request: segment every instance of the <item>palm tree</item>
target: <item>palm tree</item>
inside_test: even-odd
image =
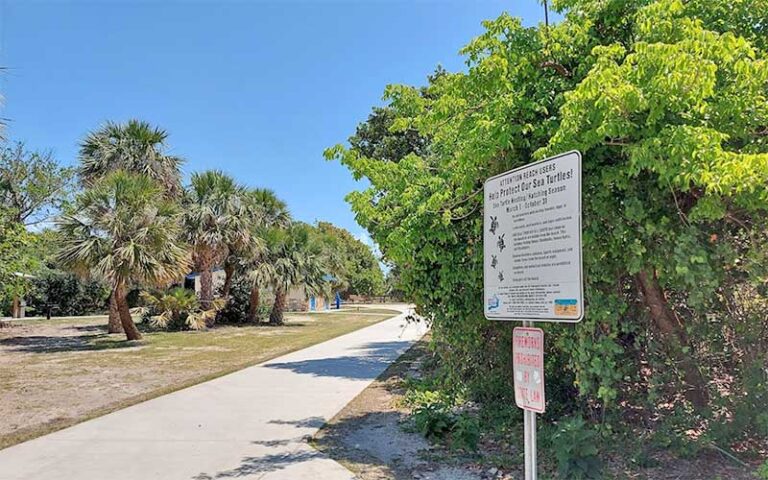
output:
[[[127,288],[132,282],[159,285],[184,274],[188,268],[188,252],[179,238],[181,233],[179,206],[167,197],[164,188],[146,175],[116,171],[95,182],[78,197],[74,209],[60,218],[57,223],[63,238],[63,244],[58,254],[59,261],[78,272],[95,274],[107,279],[111,284],[121,323],[128,340],[136,340],[142,338],[131,317],[126,298]]]
[[[272,274],[271,267],[264,259],[266,251],[266,241],[264,237],[270,229],[287,227],[291,220],[286,204],[276,196],[274,192],[268,189],[256,188],[247,191],[245,195],[246,206],[251,226],[250,243],[246,245],[231,245],[229,251],[228,262],[224,264],[227,275],[225,282],[224,293],[228,292],[228,286],[236,267],[247,268],[249,280],[252,282],[247,320],[251,322],[256,322],[260,301],[260,288],[267,283]],[[231,265],[231,270],[226,269]]]
[[[204,309],[210,309],[213,298],[212,269],[215,265],[225,261],[230,245],[247,245],[250,241],[249,221],[244,201],[245,189],[236,183],[233,178],[217,170],[212,170],[193,174],[183,202],[184,208],[184,233],[186,241],[191,245],[195,267],[200,274],[201,292],[201,304]]]
[[[108,122],[100,129],[89,133],[80,146],[80,165],[78,171],[83,184],[88,185],[101,178],[110,172],[122,170],[146,175],[159,183],[170,196],[177,196],[182,192],[180,171],[181,159],[165,153],[166,148],[167,132],[146,122],[137,120],[130,120],[125,123]]]
[[[328,285],[325,279],[325,265],[321,252],[313,241],[310,226],[302,223],[296,223],[285,229],[271,229],[266,237],[267,245],[264,260],[270,267],[265,272],[269,273],[269,283],[272,287],[275,298],[270,315],[270,324],[277,325],[283,324],[287,295],[291,288],[303,284],[307,295],[326,293]]]
[[[126,123],[107,122],[101,129],[89,133],[80,146],[80,164],[78,171],[82,184],[87,186],[92,184],[111,172],[120,170],[147,175],[161,184],[169,196],[176,197],[181,193],[181,179],[180,166],[182,162],[180,158],[165,154],[167,133],[161,129],[139,120],[130,120]],[[123,333],[115,297],[110,297],[109,333]]]

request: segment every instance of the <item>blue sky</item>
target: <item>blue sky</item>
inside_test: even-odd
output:
[[[171,152],[186,159],[185,172],[214,168],[223,169],[248,185],[272,188],[286,201],[295,217],[305,221],[326,220],[363,235],[343,197],[350,191],[360,187],[343,166],[323,160],[323,149],[346,140],[374,105],[380,104],[384,86],[390,83],[421,84],[438,63],[453,72],[465,67],[457,50],[482,31],[481,22],[507,11],[533,25],[543,18],[542,8],[536,0],[460,0],[436,2],[414,1],[209,2],[47,2],[16,0],[0,0],[0,64],[8,69],[0,80],[0,91],[5,98],[0,115],[10,120],[6,135],[13,140],[24,140],[31,148],[52,150],[60,163],[75,164],[78,144],[85,134],[107,120],[145,119],[168,130]]]

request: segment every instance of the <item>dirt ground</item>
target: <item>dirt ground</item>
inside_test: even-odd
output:
[[[388,318],[399,312],[377,309],[376,313],[368,312],[293,314],[286,316],[286,326],[224,326],[201,332],[148,332],[140,342],[127,342],[124,335],[107,335],[105,318],[78,318],[6,322],[0,330],[0,449],[148,399],[198,383],[352,331]]]
[[[522,463],[522,445],[485,437],[481,438],[479,455],[468,455],[428,443],[421,435],[407,431],[407,410],[401,402],[404,394],[403,381],[409,376],[419,376],[421,364],[426,355],[426,344],[422,340],[349,404],[318,433],[314,440],[315,446],[354,472],[360,480],[410,479],[433,480],[485,480],[489,479],[520,480],[524,478]],[[628,465],[629,459],[616,455],[605,458],[604,479],[609,480],[756,480],[753,473],[756,466],[745,468],[715,452],[706,452],[691,460],[676,458],[662,451],[653,453],[653,467],[639,470]],[[539,464],[539,479],[550,480],[557,478],[554,465]]]

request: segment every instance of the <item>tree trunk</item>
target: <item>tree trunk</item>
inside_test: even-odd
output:
[[[200,299],[201,307],[205,310],[210,309],[213,298],[213,284],[211,267],[210,264],[204,265],[200,272]]]
[[[232,281],[235,271],[235,267],[234,263],[227,262],[224,267],[225,275],[225,281],[223,285],[222,292],[222,296],[225,298],[229,297],[231,286]]]
[[[275,299],[270,315],[270,325],[282,325],[284,322],[283,312],[284,312],[286,300],[286,293],[282,289],[278,288],[275,292]]]
[[[685,397],[696,409],[703,409],[708,405],[709,399],[706,383],[692,355],[684,352],[683,347],[691,348],[684,326],[671,311],[655,273],[651,274],[643,270],[637,275],[642,290],[645,303],[649,310],[652,319],[670,356],[675,360],[682,371],[684,381],[686,385]]]
[[[134,323],[129,310],[127,301],[125,288],[124,285],[118,285],[115,292],[116,301],[122,326],[128,340],[140,340],[142,336]]]
[[[111,296],[110,294],[109,308],[108,333],[113,334],[119,334],[124,332],[122,325],[119,311],[115,293],[116,289],[113,289]]]
[[[253,323],[259,323],[258,313],[260,305],[260,289],[258,285],[254,285],[250,293],[249,304],[249,308],[247,317],[247,321]]]

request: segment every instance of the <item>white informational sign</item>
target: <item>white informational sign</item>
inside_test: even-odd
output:
[[[574,151],[527,165],[488,179],[484,187],[484,309],[485,317],[492,320],[521,320],[571,322],[579,322],[584,316],[581,247],[581,154]]]
[[[545,410],[544,354],[544,335],[543,330],[537,328],[523,327],[516,327],[513,331],[513,363],[515,398],[517,406],[522,409],[542,414]]]

